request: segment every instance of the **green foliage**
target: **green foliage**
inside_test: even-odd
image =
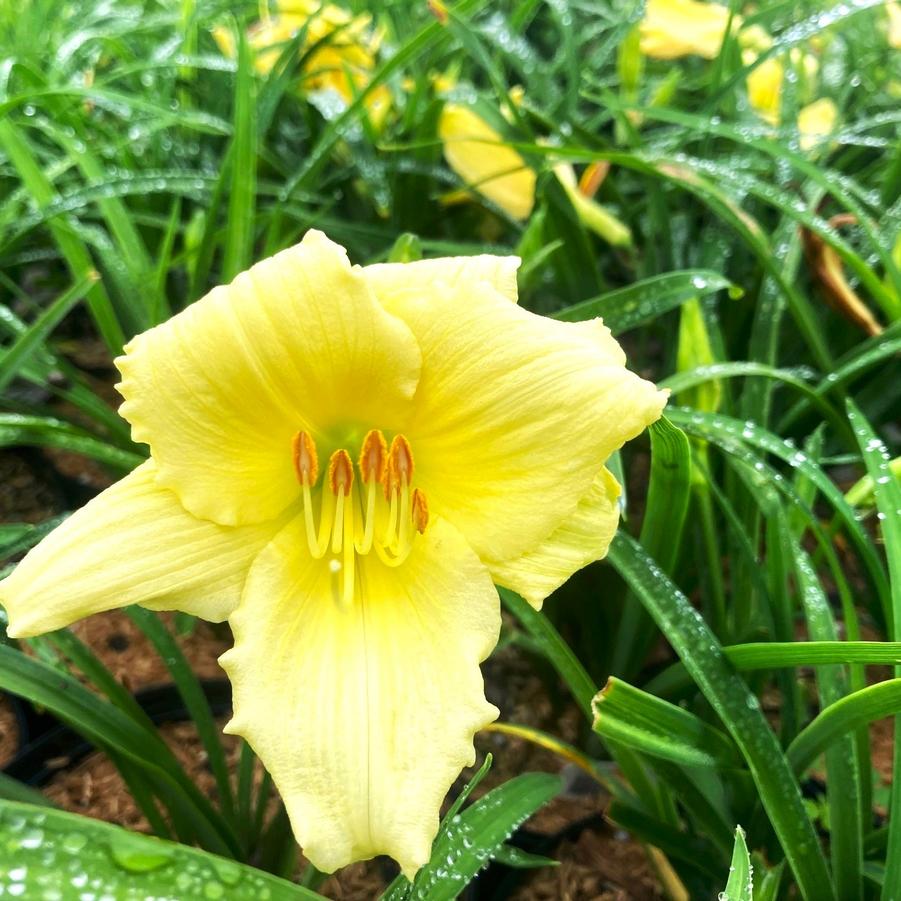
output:
[[[99,821],[61,811],[2,800],[0,804],[0,839],[4,848],[0,879],[7,893],[24,897],[69,897],[87,885],[100,896],[120,898],[161,897],[210,899],[236,897],[289,901],[322,898],[314,892],[231,860],[177,844],[138,834]]]
[[[716,59],[653,60],[639,53],[642,4],[465,0],[449,5],[445,22],[424,3],[365,4],[386,36],[373,77],[349,103],[328,102],[303,89],[303,30],[279,49],[268,72],[255,67],[245,29],[259,17],[258,3],[28,0],[0,7],[0,443],[48,467],[60,451],[89,458],[117,478],[145,459],[110,402],[111,359],[131,336],[182,309],[256,259],[291,245],[310,227],[323,228],[360,263],[486,252],[520,254],[521,304],[570,323],[601,316],[626,347],[630,366],[675,393],[667,417],[610,463],[629,490],[624,522],[606,563],[591,565],[537,611],[514,593],[500,590],[510,621],[505,636],[533,660],[556,704],[574,703],[585,717],[577,751],[613,797],[609,818],[664,855],[691,897],[714,897],[732,860],[726,897],[746,899],[754,862],[754,899],[895,897],[901,894],[901,820],[875,829],[873,817],[901,806],[901,741],[896,741],[892,789],[873,776],[868,726],[901,711],[901,498],[897,417],[901,379],[901,170],[901,53],[888,45],[882,0],[844,4],[764,2],[732,8],[773,35],[773,46],[749,60],[731,36]],[[0,687],[52,712],[110,755],[155,833],[294,878],[298,852],[268,775],[258,785],[249,746],[231,774],[202,688],[156,613],[131,612],[164,660],[201,737],[218,789],[213,801],[198,791],[142,710],[85,645],[67,631],[0,647]],[[504,843],[518,823],[559,790],[557,777],[525,774],[450,812],[415,889],[427,897],[453,897],[490,858],[523,869],[544,861]],[[483,198],[447,203],[463,183],[443,162],[436,124],[446,97],[473,104],[507,134],[538,176],[534,212],[522,223]],[[106,848],[130,840],[110,827],[2,801],[0,833],[39,828],[60,855],[77,846],[86,866],[119,870]],[[552,168],[560,162],[610,167],[595,196],[631,239],[611,246],[585,223]],[[791,65],[790,49],[817,57],[818,74],[785,80],[780,122],[764,122],[748,103],[747,77],[771,57]],[[810,234],[836,253],[850,288],[885,329],[868,336],[831,303],[809,253]],[[135,858],[162,862],[130,874],[158,894],[188,866],[216,868],[201,852],[135,838]],[[796,112],[818,96],[834,99],[839,115],[835,133],[814,148],[801,146]],[[10,558],[34,545],[59,519],[0,525],[1,552]],[[298,887],[236,867],[240,879],[263,879],[275,898],[304,895]],[[86,339],[107,349],[99,365],[85,366],[73,349]],[[0,797],[35,802],[34,791],[2,777]],[[376,123],[367,104],[379,89],[390,95],[389,113]],[[53,871],[23,846],[17,852],[36,880]],[[225,56],[212,36],[217,25],[232,33],[237,52]],[[884,679],[870,665],[894,665],[896,678]],[[389,893],[400,898],[411,888],[399,878]]]
[[[725,888],[719,896],[720,901],[753,901],[754,896],[753,887],[753,869],[745,840],[745,834],[741,827],[737,827],[735,833],[735,843],[729,877]]]

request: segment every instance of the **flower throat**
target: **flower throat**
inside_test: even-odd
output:
[[[357,463],[360,485],[358,491],[352,459],[346,448],[332,452],[321,489],[317,525],[313,495],[319,476],[319,462],[315,442],[306,431],[297,432],[292,441],[293,463],[298,480],[302,486],[305,533],[310,554],[317,560],[331,554],[330,566],[336,603],[348,608],[354,600],[355,554],[366,555],[373,550],[385,565],[395,567],[403,563],[411,552],[417,533],[425,533],[429,516],[425,493],[412,486],[414,467],[412,451],[406,438],[399,434],[394,437],[389,448],[383,433],[373,428],[364,437]]]

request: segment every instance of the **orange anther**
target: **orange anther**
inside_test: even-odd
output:
[[[397,434],[392,441],[389,454],[389,465],[392,478],[396,478],[399,483],[404,475],[408,486],[412,481],[414,466],[412,452],[408,441],[403,435]]]
[[[429,514],[427,501],[424,492],[417,488],[413,490],[411,514],[414,526],[419,533],[424,533],[429,520]]]
[[[387,469],[388,447],[385,437],[379,429],[373,429],[368,432],[363,442],[358,463],[363,483],[367,483],[372,479],[379,483],[383,481]]]
[[[314,441],[309,434],[304,431],[300,431],[292,438],[292,450],[293,462],[298,481],[302,484],[306,483],[312,487],[318,479],[318,457]]]
[[[349,495],[354,477],[351,458],[346,450],[341,449],[334,452],[331,456],[329,464],[328,476],[329,484],[333,493],[337,495],[341,493]]]

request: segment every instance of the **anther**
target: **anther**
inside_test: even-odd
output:
[[[376,428],[368,432],[364,439],[362,446],[358,463],[363,483],[367,484],[371,481],[382,482],[386,473],[388,458],[388,448],[386,440],[382,432]]]
[[[294,467],[299,483],[314,486],[318,478],[318,457],[314,441],[306,431],[300,431],[292,438],[292,454]]]
[[[349,495],[354,479],[353,468],[350,456],[346,450],[341,449],[334,452],[329,460],[328,481],[334,495]]]
[[[389,455],[389,462],[392,478],[401,483],[405,477],[407,484],[411,484],[414,468],[412,452],[406,437],[399,434],[392,439]]]
[[[412,520],[415,528],[421,535],[425,532],[429,519],[429,514],[427,501],[424,492],[417,488],[413,490],[412,499]]]

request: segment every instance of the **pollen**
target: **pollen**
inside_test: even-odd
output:
[[[413,490],[412,499],[412,516],[413,524],[417,532],[421,534],[425,532],[429,519],[429,514],[427,501],[424,492],[417,488]]]
[[[392,441],[389,456],[391,466],[398,477],[406,476],[408,483],[412,482],[413,472],[414,468],[412,451],[406,438],[403,435],[397,434]]]
[[[318,478],[318,457],[315,444],[310,435],[304,431],[299,431],[292,440],[292,452],[294,467],[298,480],[302,484],[307,484],[311,487],[315,485]]]
[[[393,438],[388,456],[387,478],[385,482],[385,490],[386,498],[390,499],[392,491],[403,490],[404,485],[411,486],[414,468],[413,456],[408,440],[402,435],[398,434]]]
[[[353,458],[349,449],[339,448],[330,455],[325,483],[321,490],[314,491],[319,472],[317,449],[312,437],[304,431],[298,432],[291,443],[294,467],[302,487],[304,532],[309,553],[314,559],[327,561],[335,602],[343,609],[352,608],[356,595],[358,559],[374,551],[381,563],[390,567],[401,566],[412,552],[417,535],[425,533],[429,520],[429,508],[424,492],[413,485],[414,466],[412,449],[406,437],[396,434],[389,446],[382,431],[373,428],[364,437],[357,456],[358,483],[355,478]]]
[[[371,480],[380,483],[384,480],[388,463],[388,445],[382,432],[376,428],[368,432],[364,439],[361,450],[358,465],[363,483],[368,484]]]
[[[331,489],[334,495],[349,495],[354,481],[353,465],[350,456],[346,450],[342,449],[334,452],[329,460],[328,480]]]

